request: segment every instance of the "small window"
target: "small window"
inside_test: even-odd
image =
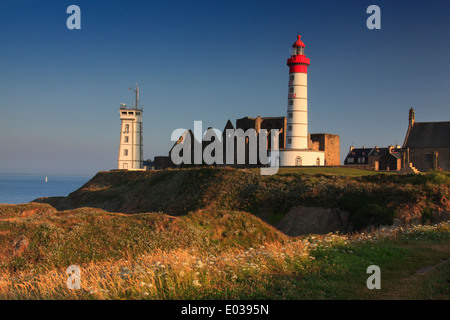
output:
[[[290,87],[289,90],[290,93],[293,93],[294,91],[294,87]]]
[[[292,144],[292,139],[290,138],[287,139],[287,144]]]
[[[140,112],[136,112],[136,115],[140,115]]]
[[[292,126],[288,126],[288,131],[292,131]]]
[[[129,136],[125,136],[124,138],[124,142],[127,143],[129,142]]]
[[[125,133],[129,133],[129,124],[126,124],[125,127]]]
[[[353,157],[349,157],[348,159],[347,157],[347,163],[354,163],[354,158]]]
[[[124,156],[128,156],[128,149],[124,149]]]
[[[128,113],[126,111],[122,111],[121,113],[122,115],[126,115]]]
[[[293,100],[289,100],[289,105],[293,105]]]
[[[290,81],[293,81],[294,79],[294,75],[291,75],[290,77]]]
[[[289,113],[288,116],[288,118],[293,118],[293,114],[291,113]]]
[[[358,163],[364,163],[365,162],[365,158],[363,157],[359,157],[358,159]]]
[[[135,113],[131,111],[127,113],[130,115],[133,115]]]

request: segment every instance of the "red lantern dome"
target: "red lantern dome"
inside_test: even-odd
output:
[[[292,45],[293,48],[301,47],[305,47],[304,43],[300,40],[301,38],[301,37],[299,34],[297,37],[297,41],[293,43],[295,44]]]

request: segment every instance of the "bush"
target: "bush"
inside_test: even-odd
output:
[[[349,212],[350,214],[350,220],[355,230],[360,230],[365,227],[372,224],[378,227],[380,225],[390,225],[393,223],[393,219],[395,215],[395,211],[391,206],[390,208],[380,195],[370,194],[363,191],[361,192],[349,192],[344,194],[340,203],[340,208]]]
[[[421,219],[422,224],[424,224],[431,223],[433,220],[433,210],[430,206],[426,207],[422,210]]]

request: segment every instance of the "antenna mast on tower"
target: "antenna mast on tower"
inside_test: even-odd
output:
[[[139,88],[136,82],[136,89],[134,89],[130,87],[129,90],[131,90],[135,92],[135,102],[134,109],[136,109],[136,111],[139,107]]]

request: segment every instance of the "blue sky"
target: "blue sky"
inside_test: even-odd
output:
[[[345,157],[350,145],[370,147],[376,145],[402,144],[407,128],[408,108],[415,107],[417,121],[450,121],[450,37],[449,1],[366,1],[362,0],[324,1],[196,1],[112,1],[61,1],[3,0],[0,4],[0,151],[0,173],[74,174],[91,175],[100,170],[114,169],[117,165],[120,123],[118,109],[120,103],[133,104],[133,93],[127,89],[138,82],[144,113],[144,158],[152,158],[156,155],[166,155],[171,146],[170,135],[175,128],[192,128],[194,120],[202,120],[204,125],[222,129],[228,119],[234,120],[246,116],[286,116],[288,69],[286,63],[291,46],[299,31],[306,46],[306,54],[311,60],[308,75],[309,133],[337,133],[341,139],[341,162]],[[370,30],[366,28],[367,6],[375,4],[381,8],[381,30]],[[68,30],[66,9],[73,3],[81,8],[81,30]]]

